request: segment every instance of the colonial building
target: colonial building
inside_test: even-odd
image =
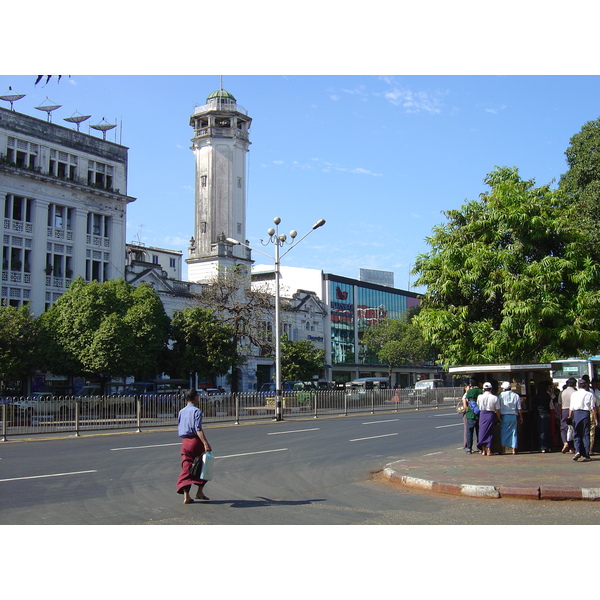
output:
[[[3,213],[2,229],[1,300],[3,305],[19,306],[28,304],[37,316],[61,296],[74,278],[81,277],[88,281],[101,281],[124,277],[125,234],[127,205],[136,199],[127,195],[128,148],[118,144],[72,129],[0,107],[0,196]]]
[[[131,285],[136,286],[143,282],[150,284],[161,300],[168,316],[172,318],[175,311],[198,305],[193,296],[201,291],[201,285],[182,280],[182,252],[153,247],[142,244],[128,243],[126,248],[125,281]]]

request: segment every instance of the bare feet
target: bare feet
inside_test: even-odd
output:
[[[195,498],[198,499],[205,500],[209,500],[209,498],[201,492],[200,491],[196,494]]]
[[[183,503],[185,504],[189,504],[194,503],[194,501],[191,497],[189,493],[184,491],[184,499]]]

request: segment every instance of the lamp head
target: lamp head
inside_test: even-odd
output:
[[[314,224],[312,228],[313,230],[318,228],[322,226],[326,223],[325,219],[321,219],[316,223]]]
[[[275,230],[274,228],[270,228],[267,230],[267,234],[270,236],[273,236],[275,234]]]

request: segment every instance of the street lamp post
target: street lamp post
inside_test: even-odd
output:
[[[266,231],[269,236],[267,241],[260,240],[262,245],[266,246],[270,243],[274,244],[275,248],[274,257],[253,248],[239,241],[229,237],[225,240],[233,245],[241,245],[266,256],[274,260],[275,282],[275,379],[276,386],[275,420],[279,421],[283,420],[282,402],[281,361],[280,322],[280,261],[290,250],[296,246],[314,230],[324,225],[326,221],[321,219],[313,225],[311,229],[303,237],[296,241],[297,233],[294,229],[290,233],[290,241],[285,234],[279,234],[279,226],[281,219],[277,217],[273,219],[276,228],[270,228]],[[286,244],[291,246],[282,255],[280,249]]]

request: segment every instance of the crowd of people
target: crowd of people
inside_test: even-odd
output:
[[[580,379],[568,379],[562,391],[555,388],[550,381],[540,381],[531,396],[528,408],[532,418],[531,423],[535,430],[534,438],[540,451],[545,454],[559,448],[561,452],[573,454],[573,460],[591,461],[595,439],[595,430],[600,422],[600,379],[591,380],[585,375]],[[519,425],[523,424],[524,408],[520,396],[507,380],[500,384],[500,392],[496,394],[496,382],[485,382],[481,387],[477,381],[471,379],[462,398],[464,426],[464,449],[467,454],[478,452],[485,456],[494,455],[493,448],[499,447],[502,454],[517,454],[519,445]]]

